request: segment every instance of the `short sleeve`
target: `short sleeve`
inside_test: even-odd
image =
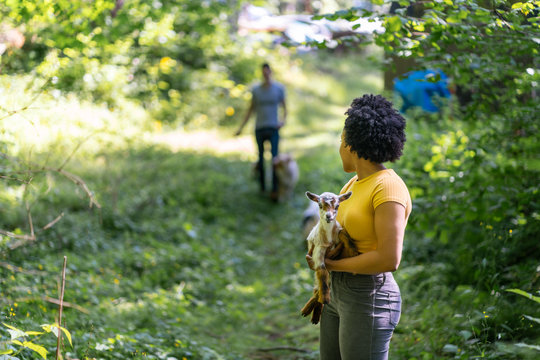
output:
[[[372,205],[373,203],[373,209],[375,209],[380,205],[386,202],[396,202],[403,205],[407,209],[410,201],[410,196],[407,188],[405,184],[401,179],[397,178],[389,177],[385,177],[378,183],[373,194]]]

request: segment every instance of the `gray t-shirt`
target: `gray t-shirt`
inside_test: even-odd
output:
[[[267,87],[262,84],[255,86],[252,90],[252,94],[256,112],[256,129],[267,128],[278,128],[278,109],[279,105],[285,98],[285,91],[283,85],[277,82],[272,81],[268,87]]]

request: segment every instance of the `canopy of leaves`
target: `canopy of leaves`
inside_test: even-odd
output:
[[[256,51],[234,35],[234,17],[240,5],[239,1],[189,0],[161,1],[66,0],[52,1],[11,0],[0,4],[0,16],[8,26],[21,28],[26,40],[23,48],[1,58],[3,73],[33,72],[42,77],[52,79],[51,87],[67,92],[74,92],[114,107],[119,99],[125,96],[139,100],[160,119],[170,122],[190,122],[196,113],[206,113],[214,97],[228,97],[233,90],[231,102],[234,106],[245,93],[243,89],[234,88],[237,83],[246,83],[253,79],[260,64]],[[205,114],[213,119],[223,119],[223,111]]]

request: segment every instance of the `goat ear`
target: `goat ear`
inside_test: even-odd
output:
[[[317,195],[308,191],[306,191],[306,196],[311,200],[315,202],[318,202],[320,197]]]
[[[348,192],[348,193],[343,194],[339,196],[339,200],[340,202],[345,200],[349,199],[352,194],[352,192]]]

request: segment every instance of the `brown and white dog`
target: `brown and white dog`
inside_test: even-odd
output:
[[[276,155],[273,160],[273,167],[278,180],[278,185],[277,200],[281,202],[287,200],[291,198],[295,187],[299,177],[299,169],[297,164],[290,154],[284,153]]]

